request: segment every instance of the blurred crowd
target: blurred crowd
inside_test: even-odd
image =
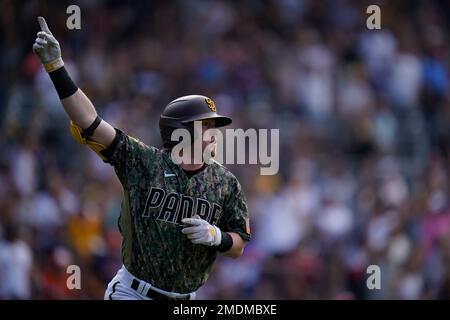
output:
[[[121,238],[117,225],[123,189],[110,166],[71,138],[67,119],[48,76],[31,51],[38,27],[36,16],[43,15],[62,47],[64,62],[78,85],[90,97],[103,119],[150,145],[161,147],[157,122],[162,107],[177,96],[195,93],[213,97],[220,112],[233,117],[233,128],[280,128],[280,173],[261,177],[258,164],[229,166],[244,187],[249,204],[253,238],[242,257],[236,260],[219,257],[208,283],[197,292],[201,299],[450,299],[450,92],[449,87],[450,32],[450,3],[446,1],[257,0],[241,1],[119,1],[115,0],[75,1],[2,1],[0,11],[0,299],[101,299],[107,284],[119,267]],[[376,3],[381,7],[381,30],[366,29],[366,6]],[[66,29],[66,6],[75,3],[81,7],[81,30]],[[66,285],[68,265],[81,267],[81,290],[69,290]],[[368,265],[380,266],[381,290],[369,290],[366,283]]]

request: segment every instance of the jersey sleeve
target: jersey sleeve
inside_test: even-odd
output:
[[[248,208],[246,198],[241,186],[239,182],[234,178],[231,186],[229,196],[225,202],[223,210],[224,210],[222,218],[219,223],[219,227],[222,231],[227,232],[234,232],[240,235],[244,241],[251,241],[250,223],[249,220]]]
[[[157,166],[157,153],[158,149],[147,145],[137,139],[127,135],[116,128],[116,137],[114,143],[105,151],[106,158],[106,162],[113,166],[116,173],[120,181],[124,188],[129,188],[139,183],[141,177],[143,172],[147,172],[153,166]]]

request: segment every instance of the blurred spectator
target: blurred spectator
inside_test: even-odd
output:
[[[31,278],[33,258],[31,249],[27,243],[20,238],[16,227],[12,225],[6,225],[3,231],[4,235],[4,240],[0,242],[0,298],[5,299],[29,299],[32,297],[31,292]]]

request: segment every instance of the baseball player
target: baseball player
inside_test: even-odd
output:
[[[229,257],[236,258],[242,255],[245,245],[250,239],[248,212],[245,196],[237,178],[223,166],[214,161],[195,164],[184,162],[177,164],[172,160],[170,151],[176,143],[170,139],[174,129],[185,128],[193,135],[193,121],[201,121],[204,129],[225,126],[231,123],[231,119],[218,114],[213,101],[205,96],[193,95],[179,98],[169,103],[162,113],[159,123],[164,149],[160,150],[147,145],[115,128],[98,116],[93,105],[86,95],[73,82],[64,66],[59,43],[52,34],[43,17],[37,17],[41,30],[37,35],[33,48],[51,78],[62,104],[70,119],[70,131],[77,141],[90,147],[106,162],[112,165],[124,189],[124,195],[118,227],[123,237],[122,248],[123,266],[108,285],[104,298],[109,300],[130,299],[163,299],[188,300],[194,298],[196,290],[204,284],[208,277],[218,252]],[[203,149],[215,146],[214,138],[202,143]]]

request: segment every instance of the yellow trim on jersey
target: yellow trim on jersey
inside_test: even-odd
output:
[[[94,141],[88,138],[83,137],[82,132],[82,128],[80,127],[72,121],[70,121],[70,131],[75,140],[81,144],[86,144],[102,158],[102,160],[107,160],[100,152],[104,150],[108,147],[100,143]]]

